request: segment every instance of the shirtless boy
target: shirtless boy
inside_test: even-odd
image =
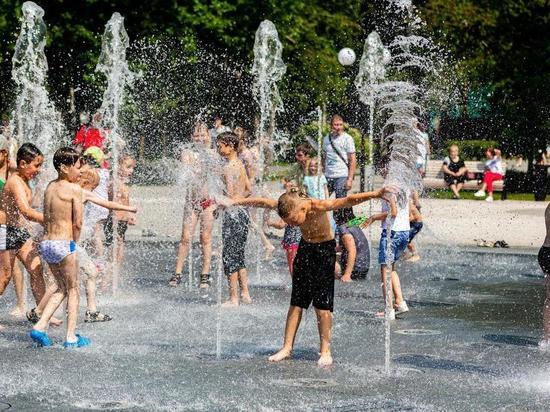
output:
[[[67,324],[66,337],[63,346],[67,348],[88,346],[91,340],[75,333],[79,303],[78,263],[76,253],[76,243],[79,238],[82,225],[83,206],[82,202],[83,196],[81,187],[76,184],[80,177],[80,155],[72,148],[64,147],[57,150],[53,159],[54,166],[58,174],[58,178],[48,184],[44,197],[44,237],[40,245],[40,250],[43,258],[48,264],[57,282],[57,289],[48,300],[41,317],[30,333],[30,337],[41,346],[52,346],[52,341],[46,333],[50,319],[62,302],[67,296]]]
[[[277,362],[291,357],[296,334],[301,320],[303,310],[313,303],[317,317],[320,342],[320,356],[318,366],[330,366],[333,361],[330,348],[332,328],[332,317],[334,294],[334,272],[336,256],[334,236],[327,211],[345,208],[349,208],[373,198],[389,197],[389,191],[385,188],[372,192],[353,194],[342,198],[323,200],[309,198],[296,188],[291,188],[277,200],[262,198],[237,199],[232,204],[277,209],[279,216],[288,224],[300,227],[302,237],[294,263],[291,300],[286,322],[283,349],[269,357],[269,361]],[[392,213],[396,213],[393,198],[389,198],[392,208]]]
[[[39,304],[46,292],[46,285],[43,277],[41,261],[36,247],[26,226],[29,221],[43,223],[43,214],[31,208],[32,192],[28,182],[40,173],[43,161],[43,155],[37,147],[30,143],[24,143],[17,152],[17,169],[9,177],[0,196],[0,295],[3,294],[11,278],[16,257],[22,262],[30,276],[30,284],[37,306],[32,312],[35,317],[40,316],[41,308]]]
[[[222,258],[225,275],[228,277],[229,289],[229,300],[223,304],[227,307],[234,307],[239,305],[238,285],[241,290],[240,296],[242,303],[252,304],[248,288],[248,281],[245,260],[245,250],[250,220],[248,213],[243,208],[239,209],[230,209],[225,212],[223,217],[222,230],[223,245]],[[226,161],[223,170],[222,178],[226,196],[232,199],[240,199],[250,195],[251,188],[244,165],[238,157],[239,138],[233,132],[224,132],[217,136],[217,146],[218,152]]]

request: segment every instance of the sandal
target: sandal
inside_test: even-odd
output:
[[[168,283],[169,283],[170,286],[175,287],[179,285],[181,283],[182,279],[182,275],[176,273],[170,278]]]
[[[40,318],[36,312],[36,308],[34,308],[27,312],[26,311],[26,316],[29,322],[36,324],[40,319]]]
[[[112,319],[113,318],[106,314],[104,314],[99,311],[92,312],[90,311],[86,311],[85,316],[85,322],[87,323],[100,322],[104,322],[112,320]]]
[[[199,288],[203,289],[205,288],[209,288],[211,285],[211,278],[209,274],[207,273],[205,274],[201,274]]]

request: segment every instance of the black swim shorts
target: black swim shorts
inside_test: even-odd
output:
[[[31,236],[28,230],[24,228],[19,227],[7,226],[6,229],[6,250],[14,250],[18,251],[27,241]]]
[[[111,213],[108,217],[106,222],[104,226],[105,242],[104,242],[106,247],[110,247],[113,243],[113,236],[114,232],[113,228],[114,224],[113,220],[113,216]],[[117,229],[118,239],[124,241],[126,232],[128,228],[128,221],[123,220],[119,220],[117,225]]]
[[[334,299],[334,276],[336,256],[336,244],[335,240],[318,243],[308,243],[303,238],[300,242],[294,264],[292,282],[292,286],[291,305],[306,309],[312,304],[317,309],[333,311]]]
[[[246,268],[245,261],[245,248],[247,241],[250,220],[247,212],[243,209],[234,209],[232,210],[227,210],[224,214],[222,226],[222,233],[223,245],[222,258],[225,276],[228,276],[242,269]]]

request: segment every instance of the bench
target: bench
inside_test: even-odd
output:
[[[428,160],[425,169],[425,176],[423,179],[424,188],[437,189],[445,189],[447,186],[444,180],[442,167],[443,163],[443,160]],[[485,165],[485,162],[473,161],[465,161],[465,165],[469,172],[475,173],[479,177],[479,181],[477,179],[471,180],[467,180],[464,185],[462,190],[478,190],[481,185],[479,182],[483,173]],[[501,200],[506,200],[506,191],[505,180],[495,181],[493,184],[494,191],[502,192]],[[506,171],[506,163],[502,161],[504,172]]]

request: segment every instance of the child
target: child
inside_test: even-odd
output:
[[[300,227],[302,237],[294,263],[294,269],[292,281],[292,295],[286,323],[283,349],[268,358],[271,362],[277,362],[291,357],[295,338],[301,319],[303,309],[307,309],[312,302],[316,312],[320,341],[320,357],[318,361],[318,366],[330,366],[333,361],[330,348],[332,328],[332,317],[334,293],[335,243],[333,232],[329,220],[328,211],[354,206],[372,198],[381,197],[387,193],[386,188],[373,192],[355,194],[332,200],[321,200],[309,198],[296,188],[291,188],[277,200],[262,198],[237,199],[233,204],[238,205],[277,209],[279,216],[288,224]]]
[[[46,333],[50,319],[61,303],[67,296],[67,323],[66,338],[63,345],[65,348],[82,347],[90,344],[90,340],[75,333],[78,311],[79,299],[78,266],[76,254],[76,243],[79,238],[82,225],[83,207],[82,202],[83,196],[81,187],[76,184],[80,176],[80,155],[72,148],[64,147],[57,150],[53,158],[54,167],[58,174],[58,178],[48,184],[44,197],[44,238],[40,244],[40,250],[43,258],[48,264],[57,282],[57,289],[48,300],[39,321],[35,325],[30,333],[30,338],[41,346],[52,346],[52,341]]]
[[[37,176],[41,171],[43,160],[43,156],[39,149],[31,143],[25,143],[19,149],[16,156],[17,168],[9,177],[0,196],[0,295],[3,294],[11,278],[16,257],[22,262],[30,276],[30,285],[37,307],[30,312],[34,320],[38,318],[47,299],[48,293],[42,271],[42,264],[35,244],[27,227],[28,221],[43,223],[43,214],[35,210],[31,206],[32,192],[28,182]],[[59,324],[58,320],[54,318],[51,324]],[[46,300],[42,301],[46,294]]]
[[[224,307],[234,307],[239,305],[239,298],[237,288],[240,284],[241,292],[241,301],[248,304],[252,303],[248,288],[247,272],[245,262],[245,249],[248,233],[248,226],[250,222],[248,213],[243,209],[227,210],[223,215],[222,232],[223,246],[222,257],[225,274],[228,278],[229,288],[229,300],[224,303]],[[224,132],[217,136],[217,145],[218,153],[228,162],[224,165],[222,179],[225,186],[225,194],[232,199],[242,198],[250,195],[250,184],[243,164],[238,157],[238,151],[239,139],[233,132]]]
[[[135,216],[126,211],[119,210],[109,213],[105,227],[105,246],[109,248],[113,245],[115,235],[117,240],[116,245],[116,250],[112,250],[111,256],[114,256],[114,263],[119,269],[122,264],[124,256],[124,245],[126,232],[129,225],[136,225]],[[126,153],[125,155],[120,156],[118,163],[118,168],[117,185],[111,189],[113,201],[125,206],[129,206],[130,199],[129,194],[128,182],[133,174],[136,164],[135,159]],[[114,228],[116,228],[116,236],[114,233]],[[117,282],[117,279],[112,280]]]
[[[279,229],[284,229],[283,239],[281,243],[282,247],[285,252],[287,258],[287,262],[289,269],[290,276],[292,277],[293,270],[293,266],[294,262],[301,238],[300,228],[296,226],[286,224],[282,219],[277,221],[269,221],[267,225]]]
[[[86,241],[91,237],[93,229],[84,218],[82,228],[81,241],[77,249],[77,254],[80,271],[86,275],[85,287],[87,302],[87,309],[85,315],[85,322],[103,322],[112,320],[111,316],[100,312],[97,308],[95,295],[96,289],[96,283],[98,275],[98,270],[96,265],[86,250]],[[120,210],[134,213],[138,210],[136,208],[105,200],[92,193],[99,183],[100,179],[97,170],[88,164],[84,164],[81,168],[81,175],[79,180],[79,184],[83,190],[83,204],[89,201],[97,204],[110,210]]]
[[[413,200],[411,199],[409,203],[409,216],[410,226],[409,239],[407,247],[410,254],[406,256],[404,256],[404,260],[411,262],[416,262],[420,260],[420,256],[418,255],[416,247],[413,242],[413,240],[423,227],[422,216],[418,209],[415,205]]]
[[[212,166],[207,163],[212,162],[214,153],[211,147],[211,141],[206,124],[198,123],[195,127],[191,136],[192,142],[191,146],[182,150],[180,158],[181,163],[192,172],[191,178],[186,181],[187,188],[183,216],[182,231],[177,254],[175,273],[168,281],[169,285],[175,287],[181,283],[182,272],[192,244],[192,238],[197,224],[200,220],[200,241],[202,252],[202,264],[199,288],[205,289],[210,287],[211,283],[210,270],[212,251],[212,232],[216,207],[214,200],[209,197],[207,184],[208,174]]]
[[[311,198],[324,200],[329,198],[328,190],[327,181],[326,177],[322,173],[318,176],[318,164],[317,159],[311,159],[308,166],[308,175],[304,177],[304,181],[303,183],[306,190],[307,195]]]
[[[390,235],[391,259],[387,256],[388,248],[387,224],[386,219],[390,210],[390,205],[386,202],[382,202],[382,213],[370,217],[363,227],[370,225],[374,221],[381,220],[382,231],[379,246],[379,255],[378,262],[380,266],[383,296],[386,300],[386,289],[387,265],[391,263],[391,296],[396,300],[387,302],[387,307],[391,307],[388,314],[390,319],[394,320],[396,314],[401,314],[409,311],[406,301],[403,298],[399,276],[395,269],[395,263],[401,256],[407,247],[409,240],[410,227],[409,218],[409,199],[407,199],[405,207],[399,207],[394,221],[392,226]],[[375,317],[384,317],[385,312],[378,312]]]
[[[370,243],[362,228],[352,224],[356,219],[351,209],[341,209],[334,212],[334,216],[338,229],[338,241],[341,251],[340,263],[343,270],[340,280],[343,282],[350,282],[354,279],[365,278],[368,273],[370,266]]]

